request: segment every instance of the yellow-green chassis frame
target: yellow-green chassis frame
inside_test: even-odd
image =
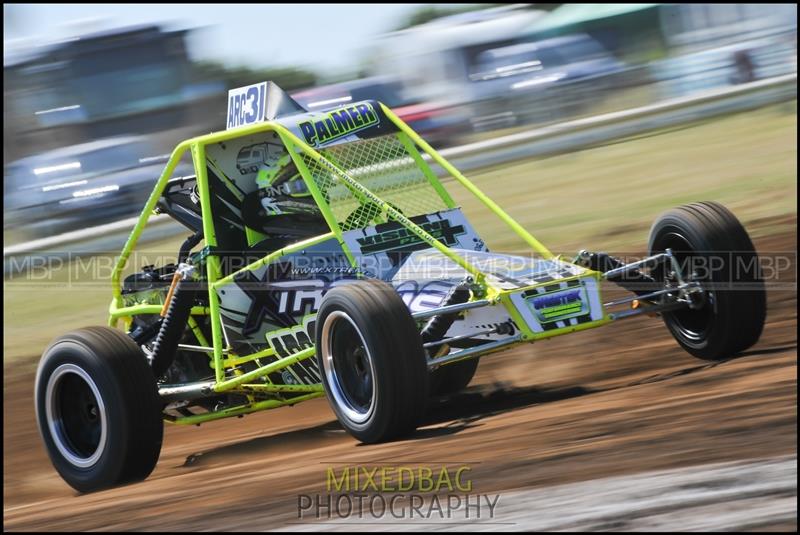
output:
[[[609,322],[612,318],[604,311],[602,319],[534,334],[511,303],[510,294],[536,287],[509,290],[497,289],[487,282],[484,273],[462,256],[457,254],[349,175],[279,123],[271,121],[193,138],[180,143],[173,151],[118,259],[112,274],[113,299],[109,309],[109,326],[116,327],[121,319],[128,328],[134,315],[159,314],[162,305],[142,304],[123,307],[120,279],[129,258],[176,166],[187,150],[191,150],[200,200],[204,240],[209,252],[206,261],[209,307],[193,307],[190,316],[209,316],[212,340],[209,344],[193,317],[188,322],[200,345],[213,347],[212,365],[216,380],[207,386],[216,393],[236,393],[248,396],[249,403],[215,412],[168,419],[174,423],[191,424],[288,405],[323,395],[323,385],[278,385],[253,381],[314,356],[314,347],[308,348],[246,373],[237,368],[243,363],[274,355],[272,348],[248,355],[235,355],[224,344],[217,291],[221,287],[231,283],[238,274],[257,269],[288,254],[335,237],[354,266],[356,261],[342,238],[343,233],[327,202],[314,180],[301,154],[324,167],[359,198],[379,205],[384,213],[469,272],[480,290],[475,297],[504,307],[522,330],[513,343],[520,343],[595,327]],[[222,277],[219,257],[213,253],[217,243],[211,208],[206,162],[206,145],[263,132],[275,132],[285,145],[330,228],[329,233],[299,242],[272,253],[230,275]],[[545,258],[553,258],[553,254],[431,147],[388,108],[381,103],[383,113],[400,130],[396,135],[416,164],[448,207],[454,208],[455,204],[439,179],[417,149],[417,146],[478,199],[536,252]],[[587,270],[580,277],[590,276],[600,280],[602,273]],[[255,400],[253,393],[272,395],[273,399]],[[480,350],[480,356],[502,346]],[[286,399],[280,396],[290,392],[294,397]]]

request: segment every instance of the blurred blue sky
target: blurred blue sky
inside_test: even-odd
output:
[[[358,53],[371,38],[396,26],[421,4],[416,4],[276,5],[228,4],[222,5],[182,4],[4,4],[4,50],[25,44],[38,44],[88,31],[105,29],[116,26],[150,23],[162,23],[168,28],[205,27],[190,40],[191,52],[196,59],[219,59],[227,63],[261,67],[279,65],[300,65],[334,71],[354,66],[360,57]]]

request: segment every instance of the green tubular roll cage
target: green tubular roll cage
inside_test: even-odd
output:
[[[181,143],[174,149],[116,263],[112,273],[113,298],[109,308],[109,326],[116,327],[121,320],[128,327],[134,315],[160,313],[162,305],[142,304],[124,307],[120,279],[130,257],[174,170],[186,151],[190,149],[195,171],[202,218],[202,230],[207,250],[205,275],[208,286],[208,307],[193,307],[188,325],[201,345],[214,349],[210,364],[214,369],[215,381],[208,386],[216,393],[239,393],[248,396],[248,403],[219,411],[167,419],[175,423],[191,424],[293,404],[325,394],[322,385],[282,385],[252,381],[314,356],[314,347],[307,348],[245,373],[235,367],[247,362],[274,355],[272,348],[248,355],[235,355],[224,345],[217,290],[233,281],[237,274],[257,269],[289,254],[333,238],[337,239],[349,261],[355,266],[355,260],[344,241],[342,228],[306,164],[312,161],[326,170],[363,202],[374,203],[386,215],[470,273],[483,292],[483,298],[505,307],[522,328],[521,342],[594,327],[610,321],[608,316],[596,321],[540,333],[530,331],[510,301],[511,291],[494,288],[486,282],[484,273],[463,256],[459,255],[348,174],[345,170],[300,139],[279,122],[270,121],[192,138]],[[329,227],[328,233],[298,242],[273,252],[235,272],[223,277],[219,257],[213,252],[217,245],[206,163],[206,146],[263,132],[274,132],[286,148]],[[497,216],[536,253],[547,259],[553,258],[553,254],[431,147],[385,105],[380,104],[383,112],[399,131],[393,134],[448,208],[456,208],[454,201],[417,147]],[[212,337],[210,345],[192,316],[208,316]],[[599,280],[601,273],[587,271],[582,277],[593,276]],[[252,394],[269,394],[271,399],[256,399]],[[281,398],[284,393],[294,394],[289,399]]]

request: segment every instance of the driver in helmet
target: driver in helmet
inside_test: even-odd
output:
[[[284,154],[275,165],[260,164],[256,177],[257,190],[245,196],[242,207],[243,217],[247,226],[274,238],[279,237],[308,237],[324,233],[328,230],[320,209],[315,202],[302,177],[288,154]]]

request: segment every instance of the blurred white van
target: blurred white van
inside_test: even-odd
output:
[[[474,73],[483,52],[511,44],[535,21],[547,12],[520,5],[511,5],[445,17],[405,30],[390,33],[378,39],[375,49],[375,74],[393,76],[402,82],[405,99],[424,102],[435,102],[443,107],[463,104],[472,101],[470,74]]]

